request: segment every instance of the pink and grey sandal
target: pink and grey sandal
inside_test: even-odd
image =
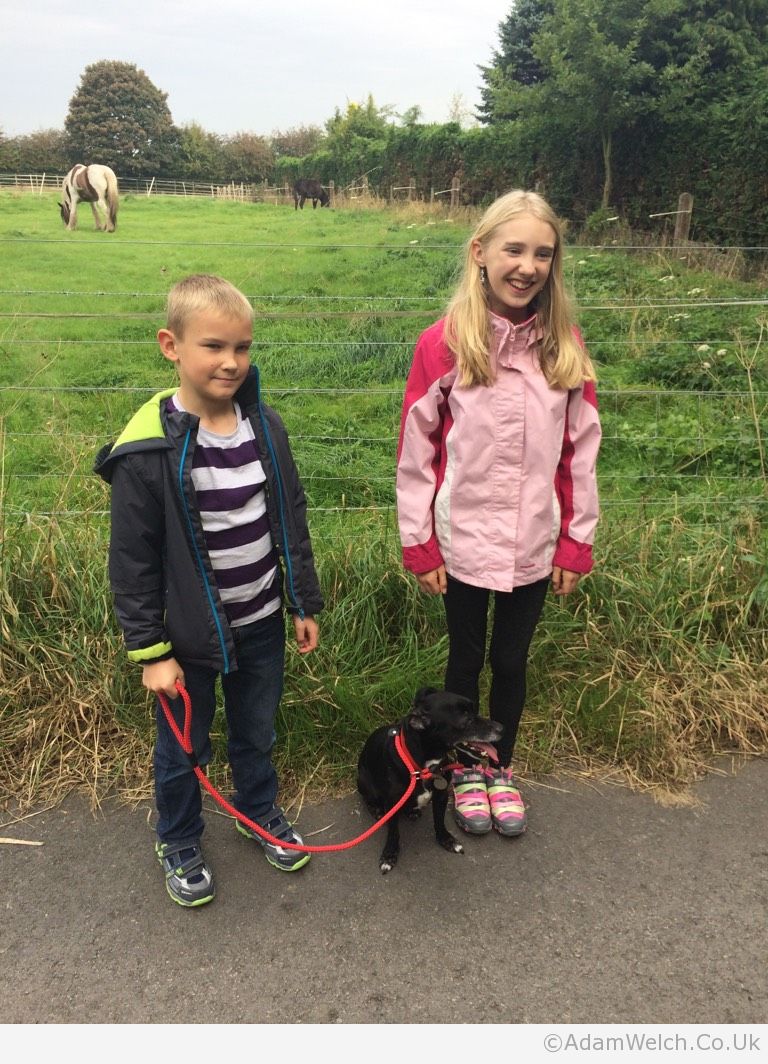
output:
[[[512,771],[508,768],[503,769],[486,769],[485,773],[493,828],[502,835],[510,837],[520,835],[526,830],[527,824],[525,805],[519,790],[513,785]]]
[[[452,777],[454,796],[454,816],[459,828],[470,834],[486,834],[493,828],[485,775],[479,769],[454,769]]]

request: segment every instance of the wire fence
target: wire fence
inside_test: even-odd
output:
[[[92,473],[93,454],[136,402],[158,390],[137,380],[133,365],[113,367],[94,348],[143,358],[157,346],[148,323],[162,324],[164,292],[145,284],[134,290],[121,284],[89,292],[80,287],[14,287],[7,284],[0,291],[0,354],[17,350],[31,360],[22,380],[0,384],[0,521],[106,518],[108,490]],[[375,292],[305,292],[245,291],[265,328],[254,337],[253,352],[270,363],[264,397],[276,404],[287,424],[313,512],[339,516],[391,514],[394,506],[394,468],[404,376],[419,330],[443,312],[440,295]],[[603,511],[633,513],[637,519],[685,512],[687,521],[733,523],[751,515],[764,518],[768,509],[765,439],[768,432],[768,394],[750,381],[746,388],[599,388],[603,439],[599,475]],[[705,378],[709,354],[719,357],[734,346],[738,328],[745,343],[759,346],[768,298],[761,294],[723,295],[695,287],[665,292],[672,274],[656,277],[653,290],[627,284],[624,297],[593,293],[579,300],[579,313],[591,317],[587,344],[597,359],[672,356],[683,351],[696,356]],[[461,244],[409,239],[401,233],[386,242],[170,241],[81,239],[0,236],[6,247],[63,244],[76,256],[97,247],[108,258],[131,246],[241,248],[274,251],[358,251],[404,255],[427,251],[437,263],[447,251],[454,262]],[[615,243],[572,246],[565,262],[574,289],[579,290],[579,271],[591,254],[669,252],[667,244]],[[79,347],[93,360],[93,376],[85,366],[77,379],[54,383],[44,380],[61,351]],[[633,326],[643,313],[680,324],[691,318],[690,335],[665,336],[662,329],[638,329]],[[707,248],[728,255],[768,251],[768,247]],[[297,385],[286,383],[293,364],[313,383]],[[714,311],[728,314],[729,334],[715,323]],[[373,364],[376,368],[365,387],[357,384]],[[82,429],[83,421],[98,424],[99,432]]]
[[[650,389],[603,389],[600,393],[603,446],[599,477],[603,508],[648,513],[698,509],[707,520],[732,521],[739,510],[751,509],[756,516],[768,513],[768,485],[763,437],[768,416],[768,391],[665,391]],[[339,420],[333,431],[313,432],[303,417],[302,403],[318,394],[318,388],[266,388],[265,401],[279,401],[280,412],[290,428],[293,447],[313,512],[346,514],[385,512],[394,507],[394,468],[402,387],[358,388],[325,387],[321,394],[337,404]],[[83,432],[58,425],[27,431],[7,428],[8,417],[0,434],[1,502],[5,520],[40,517],[64,519],[106,515],[107,488],[91,472],[95,451],[108,440],[108,433]],[[61,387],[13,385],[0,388],[0,393],[15,399],[38,396],[53,403],[58,395],[82,395],[97,403],[113,396],[145,396],[155,389],[133,387],[75,386]],[[375,400],[377,422],[389,431],[352,432],[345,422],[351,396]]]

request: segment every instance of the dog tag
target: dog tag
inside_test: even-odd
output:
[[[448,788],[448,782],[443,775],[437,775],[433,777],[433,788],[439,791],[444,790]]]

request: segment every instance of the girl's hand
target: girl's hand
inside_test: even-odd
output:
[[[297,615],[293,613],[292,618],[294,626],[298,648],[301,654],[306,654],[311,652],[317,647],[319,639],[319,626],[312,616],[306,616],[302,619]]]
[[[184,685],[184,675],[181,667],[175,658],[171,658],[143,666],[142,681],[143,686],[155,694],[161,693],[171,699],[179,698],[179,693],[175,686],[177,681]]]
[[[435,570],[423,573],[415,574],[417,581],[422,592],[433,595],[440,594],[445,594],[447,587],[447,579],[445,566],[441,565]]]
[[[572,592],[576,587],[582,574],[580,573],[562,569],[561,567],[555,566],[552,573],[551,583],[555,595],[560,596],[566,595]]]

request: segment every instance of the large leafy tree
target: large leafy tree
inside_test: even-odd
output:
[[[541,29],[545,18],[553,13],[554,0],[516,0],[508,16],[499,26],[499,47],[494,51],[491,65],[479,67],[485,84],[480,90],[482,102],[477,112],[482,122],[496,122],[520,116],[519,101],[514,91],[518,88],[537,84],[546,76],[541,63],[534,53],[533,48],[536,35]]]
[[[61,130],[49,129],[4,140],[0,133],[0,171],[19,173],[61,173],[68,169],[68,158],[66,146],[66,138]]]
[[[79,87],[71,99],[65,125],[72,161],[97,162],[111,166],[119,176],[173,175],[179,164],[179,136],[167,105],[167,94],[160,91],[144,72],[133,64],[116,61],[100,61],[85,68]]]
[[[500,27],[500,43],[491,65],[482,69],[484,82],[481,115],[491,131],[515,127],[519,172],[541,181],[558,202],[590,211],[598,201],[642,213],[643,202],[673,205],[680,190],[694,191],[702,219],[705,201],[720,200],[717,208],[708,205],[710,230],[713,234],[728,202],[728,189],[739,194],[731,213],[753,211],[765,187],[762,138],[749,136],[748,128],[763,129],[761,106],[765,98],[768,60],[768,0],[616,0],[514,0],[510,14]],[[748,153],[735,147],[751,144]]]
[[[183,126],[179,129],[180,147],[180,165],[177,176],[190,181],[219,182],[224,179],[222,138],[218,135],[207,131],[198,123],[193,122]]]
[[[645,28],[652,15],[649,8],[659,6],[658,0],[558,0],[554,13],[545,20],[535,42],[534,51],[546,73],[539,90],[539,105],[546,110],[564,112],[574,132],[599,142],[603,166],[602,208],[610,203],[613,187],[613,168],[612,161],[614,138],[620,131],[626,133],[651,105],[654,68],[641,57],[640,48]]]
[[[246,132],[241,132],[223,139],[223,167],[227,181],[251,183],[263,180],[272,170],[274,162],[274,154],[270,143],[267,138]]]
[[[303,125],[285,130],[274,130],[270,138],[275,158],[289,157],[300,158],[317,150],[321,145],[324,138],[324,131],[315,125]]]

